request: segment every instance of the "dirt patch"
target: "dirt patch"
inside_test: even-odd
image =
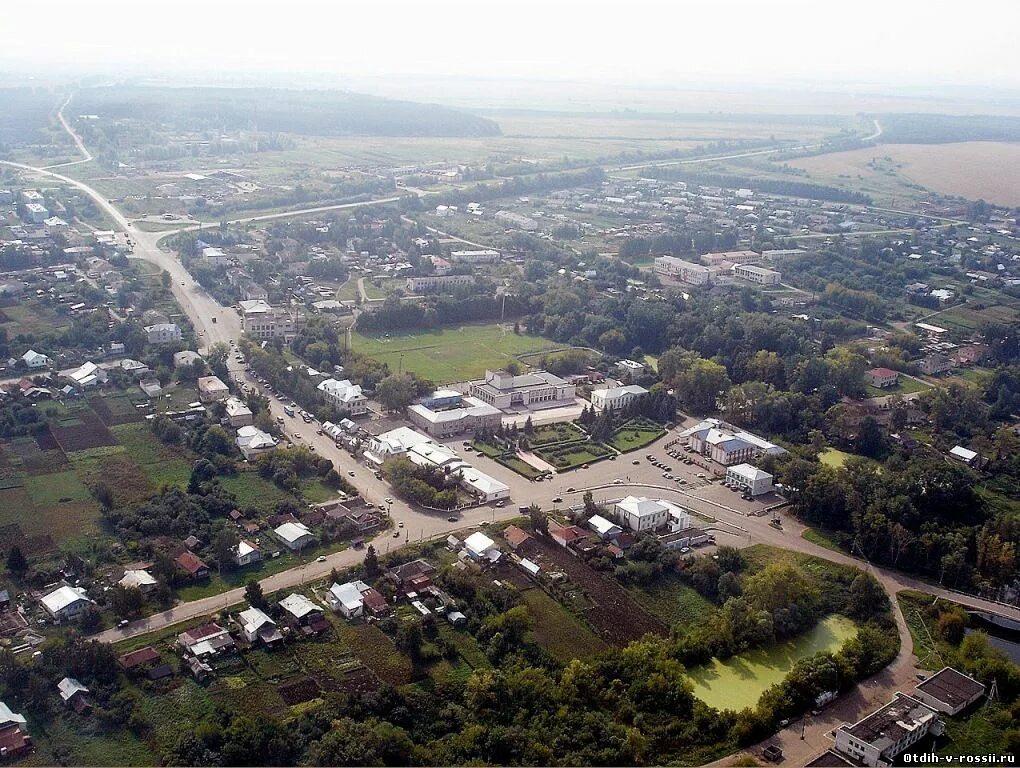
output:
[[[35,440],[37,445],[41,451],[55,450],[59,450],[59,445],[51,433],[47,430],[35,435]]]
[[[277,690],[281,698],[288,706],[292,706],[296,704],[316,698],[320,695],[321,691],[317,682],[311,678],[306,677],[278,686]]]
[[[534,537],[546,569],[558,570],[563,572],[586,593],[589,603],[584,612],[584,617],[595,633],[605,641],[621,647],[649,633],[668,636],[668,627],[634,601],[628,593],[614,580],[600,574],[555,543],[542,537]]]
[[[43,535],[26,536],[18,524],[0,525],[0,549],[5,551],[16,544],[25,555],[30,557],[48,553],[54,551],[56,546],[52,537],[47,534]]]
[[[345,674],[339,682],[339,690],[354,696],[358,696],[368,694],[377,690],[380,686],[380,680],[372,671],[366,668],[360,668]]]
[[[143,416],[134,406],[131,400],[126,397],[96,399],[90,405],[106,426],[114,426],[143,421]]]
[[[89,410],[76,413],[78,423],[64,426],[51,426],[50,430],[54,439],[62,450],[66,453],[108,446],[113,446],[118,444],[116,440],[107,427],[93,411]]]
[[[132,457],[122,454],[105,457],[96,469],[89,471],[83,479],[86,485],[91,487],[97,482],[102,482],[113,491],[114,505],[120,507],[144,501],[154,494],[155,490],[141,466]]]
[[[46,450],[24,459],[24,467],[27,473],[31,475],[37,475],[60,471],[67,466],[68,462],[66,457],[62,451],[58,448],[55,450]]]

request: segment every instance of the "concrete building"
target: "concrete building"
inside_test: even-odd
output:
[[[201,256],[202,260],[214,266],[226,265],[229,261],[229,257],[221,248],[217,247],[208,246],[201,249]]]
[[[622,526],[635,531],[649,531],[665,525],[671,520],[671,513],[687,515],[681,508],[665,500],[642,497],[628,496],[614,504],[614,513]]]
[[[472,275],[454,274],[456,275],[436,275],[413,277],[407,277],[406,288],[411,293],[435,292],[461,286],[474,285],[477,279]]]
[[[940,354],[930,354],[921,359],[918,363],[919,370],[926,375],[937,375],[951,370],[953,366],[952,362],[947,356]]]
[[[616,364],[616,368],[621,371],[621,373],[633,376],[639,375],[645,372],[647,366],[641,362],[629,359],[621,359]]]
[[[936,712],[916,698],[897,692],[893,700],[855,724],[844,724],[835,729],[835,748],[837,752],[865,766],[889,766],[901,754],[929,734],[941,735],[945,727]]]
[[[985,685],[951,667],[946,667],[917,685],[914,694],[915,698],[938,712],[952,716],[956,715],[982,698],[986,690]]]
[[[888,368],[880,367],[866,371],[864,375],[865,381],[868,385],[879,388],[895,387],[898,382],[899,372]]]
[[[637,385],[628,385],[608,388],[595,389],[590,392],[590,401],[595,411],[614,410],[625,408],[638,398],[648,393],[647,389]]]
[[[197,379],[197,386],[200,396],[200,401],[204,403],[211,403],[225,398],[229,396],[229,387],[216,376],[204,376]]]
[[[701,263],[707,266],[716,266],[728,264],[735,265],[746,264],[762,260],[762,255],[752,250],[738,250],[734,251],[715,252],[705,254],[700,257]]]
[[[781,273],[777,271],[758,266],[746,264],[735,264],[732,269],[734,276],[760,285],[774,286],[781,284]]]
[[[361,386],[353,384],[350,380],[338,380],[330,378],[320,382],[317,388],[329,403],[338,409],[346,411],[352,416],[364,415],[368,409],[368,398],[363,394]]]
[[[959,445],[955,445],[949,452],[950,457],[969,466],[976,466],[980,461],[980,455],[976,452]]]
[[[273,436],[249,424],[238,429],[235,442],[246,460],[252,461],[259,455],[276,448],[277,442]]]
[[[276,338],[282,338],[289,343],[305,324],[304,316],[300,312],[284,309],[274,308],[263,299],[254,299],[239,301],[242,331],[256,339],[266,340]]]
[[[489,503],[510,497],[510,489],[507,485],[485,473],[471,466],[464,466],[457,471],[459,478],[459,484],[463,489],[472,494],[483,503]]]
[[[502,411],[515,410],[533,410],[563,406],[572,403],[575,398],[575,386],[552,374],[544,371],[538,371],[521,375],[514,375],[505,371],[486,371],[485,379],[470,382],[470,395]]]
[[[50,216],[48,209],[43,205],[39,203],[29,203],[25,205],[26,218],[29,222],[35,224],[43,224]]]
[[[182,340],[182,333],[180,328],[174,323],[160,323],[144,327],[147,336],[147,340],[149,344],[174,342]]]
[[[793,249],[778,249],[766,250],[762,252],[762,258],[768,261],[776,261],[784,258],[798,256],[806,252],[798,248]]]
[[[480,250],[462,250],[452,251],[450,255],[450,261],[457,263],[491,263],[500,260],[500,252],[492,249],[482,249]]]
[[[197,352],[190,350],[184,350],[174,353],[173,358],[175,368],[179,368],[192,365],[197,362],[204,360]]]
[[[711,281],[711,274],[708,268],[702,265],[687,261],[671,256],[659,256],[654,261],[654,272],[659,276],[693,285],[708,285]]]
[[[496,429],[501,425],[502,411],[474,397],[466,397],[457,392],[445,391],[437,391],[421,402],[408,407],[407,416],[413,424],[433,437],[440,438],[462,433]]]
[[[726,484],[740,488],[754,496],[770,493],[774,490],[774,479],[772,475],[750,464],[745,463],[727,467],[726,474]]]
[[[226,417],[231,427],[237,428],[253,425],[253,412],[239,399],[235,397],[228,397],[225,403],[226,413]]]
[[[513,212],[504,210],[500,210],[494,216],[495,221],[504,225],[531,232],[537,230],[539,226],[537,221],[529,217]]]
[[[680,433],[680,437],[687,440],[690,447],[698,453],[708,456],[713,460],[725,466],[742,463],[762,455],[776,456],[786,454],[785,449],[753,434],[732,426],[718,419],[709,418]]]

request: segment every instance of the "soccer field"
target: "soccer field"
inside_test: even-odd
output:
[[[486,325],[473,325],[422,333],[365,336],[355,332],[352,340],[353,350],[387,363],[394,373],[400,370],[413,372],[438,384],[443,384],[481,377],[486,369],[499,369],[518,355],[557,348],[557,343],[539,337],[514,334],[511,329],[505,330],[496,324]]]

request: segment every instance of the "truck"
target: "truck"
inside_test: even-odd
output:
[[[293,408],[289,406],[284,406],[284,410],[285,414],[289,417],[294,417],[295,413],[295,412]]]

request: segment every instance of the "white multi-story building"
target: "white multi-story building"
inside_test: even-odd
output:
[[[239,399],[235,397],[228,397],[225,402],[226,416],[231,427],[238,428],[251,425],[253,424],[253,412]]]
[[[499,223],[526,231],[536,231],[538,228],[538,222],[531,218],[511,211],[501,210],[494,215],[495,220]]]
[[[50,217],[48,209],[43,205],[39,203],[27,203],[25,207],[27,219],[32,223],[36,224],[40,224]]]
[[[500,426],[502,418],[502,411],[476,398],[462,396],[458,393],[452,393],[452,398],[437,398],[438,392],[420,402],[408,407],[407,414],[410,421],[431,436],[440,438],[465,432],[475,432],[485,430],[494,430]]]
[[[761,285],[779,285],[781,281],[781,273],[777,271],[755,265],[747,264],[734,264],[732,272],[737,277]]]
[[[648,393],[646,389],[637,385],[629,385],[607,388],[591,390],[590,399],[592,406],[596,411],[613,410],[624,408],[638,398]]]
[[[835,730],[835,748],[837,752],[865,766],[891,766],[895,758],[929,734],[940,735],[944,730],[944,725],[935,711],[913,697],[897,692],[893,700],[853,725],[844,723]]]
[[[743,463],[762,455],[778,456],[786,453],[785,449],[753,434],[732,426],[718,419],[710,418],[680,433],[680,437],[687,440],[690,447],[700,454],[708,456],[713,460],[725,466]]]
[[[772,492],[774,488],[774,479],[772,475],[749,464],[743,463],[727,467],[726,478],[726,483],[732,486],[739,487],[754,496]]]
[[[436,275],[413,277],[407,278],[406,288],[409,292],[416,293],[432,291],[461,286],[474,285],[476,281],[474,275]]]
[[[506,371],[486,371],[484,379],[470,382],[470,395],[500,410],[542,409],[567,405],[574,401],[576,391],[574,385],[553,374],[543,371],[537,371],[522,375],[514,375]]]
[[[654,272],[660,276],[694,285],[708,285],[711,280],[710,270],[705,266],[670,256],[659,256],[654,261]]]
[[[363,394],[361,386],[353,384],[350,380],[338,380],[332,378],[321,381],[317,388],[331,405],[339,409],[347,411],[351,416],[357,416],[365,414],[368,410],[367,403],[367,397]]]
[[[300,330],[304,325],[304,317],[300,312],[284,309],[274,308],[263,299],[252,299],[239,302],[242,331],[255,338],[264,340],[276,338],[281,338],[289,342]]]
[[[479,250],[464,250],[452,251],[450,255],[450,261],[464,263],[490,263],[500,260],[500,252],[493,249],[481,249]]]
[[[182,340],[182,333],[180,328],[174,323],[161,323],[144,327],[148,343],[166,343],[178,341]]]
[[[200,396],[200,401],[204,403],[209,403],[226,398],[229,394],[229,388],[218,376],[204,376],[197,379],[197,386]]]
[[[635,531],[650,531],[670,523],[670,519],[675,519],[680,517],[687,518],[687,513],[681,508],[665,500],[642,497],[627,496],[614,505],[614,514],[621,525]]]

